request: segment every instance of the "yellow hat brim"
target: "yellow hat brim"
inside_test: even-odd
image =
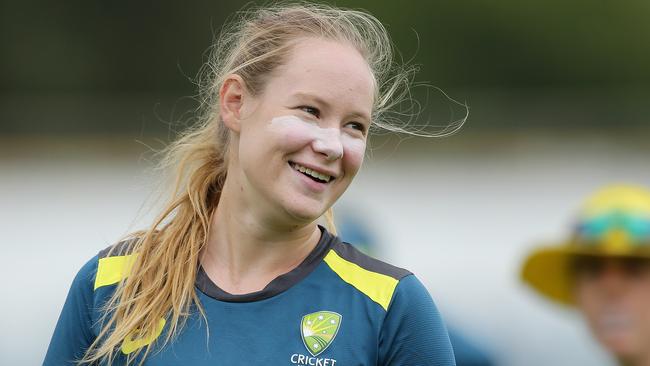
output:
[[[574,306],[573,281],[570,265],[573,258],[577,256],[622,257],[635,257],[650,258],[650,251],[636,251],[620,248],[595,248],[566,244],[560,245],[543,247],[532,252],[525,261],[521,273],[522,280],[531,286],[544,296],[556,302],[570,306]]]

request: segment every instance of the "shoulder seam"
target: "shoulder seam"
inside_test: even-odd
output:
[[[98,256],[97,267],[94,282],[93,289],[97,290],[98,288],[115,284],[127,277],[130,272],[135,259],[136,255],[132,253],[132,246],[138,238],[131,238],[117,243],[106,248],[99,252]]]
[[[394,293],[389,302],[387,308],[387,312],[389,308],[390,309],[396,294],[398,290],[397,287],[402,283],[405,278],[413,276],[414,278],[415,276],[415,274],[411,273],[409,273],[399,279],[397,284],[396,284]]]
[[[349,261],[339,256],[335,250],[331,249],[325,257],[324,261],[329,267],[339,278],[359,291],[387,311],[398,284],[399,280],[387,275],[362,268],[357,264]]]
[[[99,259],[110,257],[121,256],[131,254],[132,246],[137,240],[137,238],[130,238],[111,245],[100,251],[98,254]]]
[[[332,245],[332,249],[342,258],[357,265],[362,268],[372,272],[374,272],[391,277],[398,281],[402,278],[411,274],[411,272],[403,268],[398,267],[372,257],[362,252],[349,243],[338,241]]]
[[[98,259],[97,270],[94,283],[94,290],[95,290],[101,287],[115,284],[127,277],[130,272],[137,254],[128,254],[130,255],[112,256]]]

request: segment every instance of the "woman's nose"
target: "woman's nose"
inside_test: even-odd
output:
[[[628,276],[625,268],[621,264],[615,263],[606,263],[600,274],[598,280],[600,287],[603,292],[612,293],[620,293],[629,281]]]
[[[312,143],[312,147],[316,152],[326,156],[327,160],[334,161],[343,157],[343,143],[342,145],[340,130],[335,128],[328,128],[326,129],[322,129]]]

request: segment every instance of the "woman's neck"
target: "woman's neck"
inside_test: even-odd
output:
[[[234,195],[223,195],[213,215],[207,243],[201,258],[201,263],[208,277],[223,290],[232,294],[244,294],[261,290],[275,278],[296,268],[316,246],[320,237],[320,231],[315,223],[289,230],[271,225],[261,218],[256,216],[254,210],[244,209],[237,199],[228,199]]]

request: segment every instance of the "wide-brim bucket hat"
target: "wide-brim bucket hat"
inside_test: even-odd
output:
[[[588,198],[579,212],[569,239],[559,243],[543,246],[532,251],[526,258],[522,266],[521,275],[523,281],[531,286],[542,295],[556,302],[568,305],[574,305],[572,263],[579,256],[618,257],[638,257],[650,259],[650,191],[644,187],[632,185],[614,185],[603,188]]]

